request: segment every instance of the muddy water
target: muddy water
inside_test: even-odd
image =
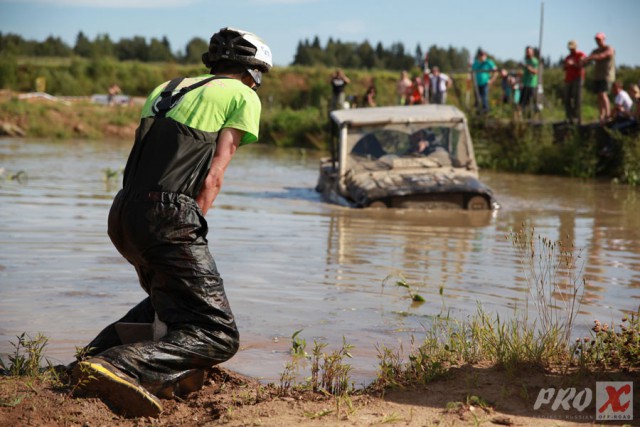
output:
[[[595,318],[614,322],[640,305],[640,196],[637,189],[600,182],[585,182],[564,178],[482,173],[483,180],[494,189],[503,208],[495,214],[462,214],[428,215],[422,212],[349,210],[323,203],[313,190],[317,176],[317,157],[298,150],[284,151],[251,146],[239,150],[226,179],[224,189],[208,219],[210,227],[209,244],[225,282],[225,286],[242,335],[242,349],[226,366],[246,374],[276,382],[286,360],[291,335],[299,329],[310,350],[314,339],[326,343],[334,350],[345,340],[353,346],[355,378],[366,381],[375,375],[377,345],[408,348],[411,336],[421,339],[433,316],[447,312],[460,319],[475,312],[479,302],[486,311],[509,315],[525,306],[527,284],[520,259],[507,236],[527,221],[534,225],[536,234],[555,240],[561,237],[580,249],[587,296],[577,320],[576,335],[586,332]],[[117,253],[106,236],[106,216],[121,178],[105,180],[105,169],[123,168],[130,144],[102,141],[47,142],[0,139],[0,167],[6,168],[0,190],[0,355],[11,352],[15,336],[25,331],[34,337],[39,331],[49,337],[48,356],[55,362],[71,362],[75,347],[83,345],[107,323],[118,318],[143,297],[133,270]],[[395,285],[400,276],[427,302],[412,305],[407,289]],[[20,183],[6,178],[20,170],[26,171],[29,181]]]

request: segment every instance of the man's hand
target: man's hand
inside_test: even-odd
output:
[[[225,172],[245,132],[232,128],[223,128],[220,132],[209,172],[198,195],[195,199],[201,210],[205,216],[219,193],[222,186]]]

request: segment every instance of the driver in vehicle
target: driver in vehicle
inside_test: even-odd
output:
[[[451,160],[446,148],[438,141],[435,133],[429,130],[421,129],[410,136],[411,146],[408,154],[414,156],[428,156],[439,163],[442,166],[451,165]]]
[[[443,148],[435,144],[436,139],[436,135],[431,131],[427,131],[423,129],[411,135],[410,140],[411,143],[409,153],[407,154],[416,155],[427,156],[431,154],[439,148],[443,150]]]

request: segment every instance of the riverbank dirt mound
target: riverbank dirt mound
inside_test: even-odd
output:
[[[522,371],[510,374],[493,366],[466,366],[452,370],[447,378],[430,383],[418,389],[397,388],[383,392],[356,393],[348,397],[337,398],[307,391],[279,392],[277,384],[265,385],[222,368],[215,368],[208,372],[204,387],[183,400],[162,400],[164,411],[157,419],[127,419],[116,415],[99,399],[72,397],[68,387],[26,378],[0,377],[0,426],[118,426],[131,427],[144,425],[165,426],[210,426],[215,425],[238,426],[365,426],[386,424],[407,426],[446,425],[566,426],[592,424],[595,418],[595,401],[581,411],[574,408],[551,410],[551,402],[534,411],[534,405],[541,388],[575,388],[579,391],[585,388],[594,388],[596,380],[606,381],[621,380],[638,382],[640,376],[636,373],[592,375],[556,375]]]
[[[17,93],[5,90],[0,90],[0,136],[21,137],[87,138],[92,139],[124,139],[133,140],[138,123],[142,103],[137,99],[129,104],[123,105],[102,105],[93,103],[90,97],[56,97],[43,93]]]

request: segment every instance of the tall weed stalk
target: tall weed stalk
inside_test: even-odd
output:
[[[559,334],[559,338],[568,346],[575,320],[581,304],[584,292],[585,282],[582,276],[583,266],[581,255],[582,251],[576,249],[562,240],[554,241],[546,237],[535,235],[535,227],[524,225],[522,229],[510,233],[510,239],[517,252],[528,285],[527,310],[530,296],[538,312],[540,332],[543,335],[554,335]]]

